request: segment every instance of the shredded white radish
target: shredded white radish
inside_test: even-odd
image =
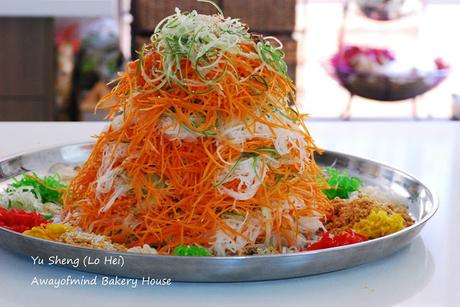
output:
[[[105,212],[111,208],[111,207],[118,198],[123,195],[131,189],[129,185],[127,184],[122,184],[124,185],[120,185],[116,186],[114,191],[111,195],[109,199],[105,204],[100,210],[100,212]]]
[[[24,210],[30,212],[34,212],[42,209],[43,203],[40,195],[35,195],[32,191],[34,187],[22,186],[17,188],[11,187],[4,193],[0,194],[0,205],[7,207],[9,203],[12,207]]]
[[[246,159],[242,159],[230,174],[231,168],[229,166],[226,171],[219,175],[218,180],[219,182],[224,180],[218,188],[219,192],[227,195],[237,200],[247,200],[253,197],[257,192],[265,177],[267,172],[267,168],[261,159],[253,158],[248,158]],[[240,181],[236,190],[229,189],[223,185],[226,183],[234,180]]]
[[[109,125],[110,128],[114,130],[117,130],[121,128],[124,123],[124,118],[123,114],[121,114],[116,116],[111,120],[111,121]]]
[[[251,139],[258,138],[271,139],[275,149],[282,156],[286,156],[293,150],[297,150],[299,154],[296,161],[290,161],[290,158],[283,160],[283,163],[298,163],[300,172],[304,172],[306,163],[309,161],[309,157],[307,153],[307,148],[308,144],[301,132],[288,122],[292,129],[278,128],[273,128],[272,130],[265,124],[257,122],[253,125],[249,125],[250,129],[248,129],[244,123],[233,121],[219,129],[221,136],[234,143],[240,145]]]
[[[197,138],[201,136],[200,134],[190,130],[183,127],[173,118],[169,116],[165,116],[160,119],[160,127],[165,135],[172,140],[176,140],[193,141],[197,139]]]
[[[104,149],[101,166],[98,171],[98,178],[96,181],[96,196],[102,201],[106,194],[112,191],[109,200],[100,208],[100,212],[105,212],[111,207],[118,197],[123,195],[130,190],[129,178],[125,173],[124,168],[120,166],[113,168],[115,162],[122,160],[126,157],[128,145],[123,143],[118,145],[110,144]]]
[[[261,212],[263,219],[265,222],[265,243],[264,241],[265,246],[269,246],[271,240],[273,225],[273,215],[271,209],[266,207],[262,207],[264,208],[261,208]]]
[[[244,237],[248,238],[248,240],[244,239],[242,236],[238,236],[227,232],[223,230],[217,230],[216,235],[215,242],[211,248],[217,256],[225,256],[229,253],[234,254],[243,253],[245,249],[248,244],[253,244],[259,235],[262,227],[260,221],[257,219],[250,219],[248,220],[244,219],[240,216],[234,216],[236,217],[224,219],[224,222],[230,227],[243,234]]]
[[[121,167],[115,167],[117,168],[107,170],[107,171],[96,180],[96,194],[100,200],[102,198],[104,194],[108,193],[112,188],[114,184],[115,179],[121,175],[123,173],[124,169]]]
[[[22,186],[17,188],[9,187],[8,191],[0,194],[0,206],[8,207],[8,205],[13,208],[21,209],[27,212],[36,212],[43,215],[56,217],[60,215],[62,208],[58,205],[54,203],[49,202],[43,203],[40,195],[35,195],[32,191],[33,187]]]
[[[303,216],[299,218],[299,224],[300,232],[313,235],[314,234],[319,230],[323,230],[324,231],[326,230],[323,224],[320,219],[321,219],[321,216],[313,216],[305,217],[307,216]]]
[[[119,144],[110,143],[105,147],[103,152],[101,165],[98,171],[98,177],[106,172],[112,168],[115,162],[120,160],[126,157],[127,154],[128,144],[123,143]]]
[[[144,246],[136,246],[128,249],[127,252],[145,254],[157,254],[157,253],[156,249],[151,247],[147,244],[142,245]]]

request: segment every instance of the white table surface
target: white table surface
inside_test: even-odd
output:
[[[64,278],[69,275],[76,277],[94,275],[52,266],[37,266],[26,258],[22,258],[0,249],[0,306],[176,306],[404,306],[460,306],[460,182],[460,123],[450,122],[310,122],[309,127],[319,146],[329,149],[341,151],[381,161],[411,173],[433,188],[440,198],[440,208],[434,218],[427,223],[421,234],[410,246],[387,258],[347,270],[314,276],[287,280],[261,282],[216,284],[174,283],[170,287],[140,286],[136,288],[91,286],[82,287],[74,286],[55,288],[30,285],[33,278]],[[100,123],[0,123],[0,156],[55,145],[88,140],[104,126]]]

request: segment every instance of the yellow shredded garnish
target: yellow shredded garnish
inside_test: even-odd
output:
[[[395,213],[390,215],[385,211],[381,209],[373,209],[367,218],[362,219],[358,222],[351,228],[356,232],[366,236],[370,239],[381,237],[398,231],[405,227],[405,222],[403,218],[400,214]]]
[[[67,225],[61,224],[43,224],[43,225],[35,227],[31,229],[24,232],[24,234],[43,239],[50,240],[57,240],[63,233],[74,230],[73,229],[73,227]]]

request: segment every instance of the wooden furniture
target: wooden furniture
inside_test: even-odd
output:
[[[295,8],[296,0],[217,0],[213,1],[222,8],[225,16],[239,18],[245,23],[249,25],[251,31],[257,32],[266,36],[275,36],[281,40],[284,46],[285,58],[290,76],[295,80],[295,76],[297,59],[297,43],[292,37],[295,27]],[[199,2],[195,0],[183,0],[179,1],[165,0],[132,0],[131,13],[133,15],[132,32],[132,58],[137,57],[135,51],[141,49],[143,43],[147,42],[155,27],[163,18],[173,14],[176,7],[178,7],[183,11],[197,10],[201,14],[213,14],[217,12],[210,4]]]
[[[24,18],[20,17],[8,18],[1,17],[0,22],[0,39],[1,43],[0,60],[0,121],[17,120],[31,120],[35,121],[52,120],[54,116],[53,112],[54,98],[54,28],[52,18]]]

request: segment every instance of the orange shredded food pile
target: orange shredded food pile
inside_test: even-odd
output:
[[[236,45],[240,52],[223,51],[223,60],[211,70],[198,73],[196,67],[187,56],[181,56],[177,77],[188,81],[181,84],[156,80],[155,71],[165,71],[165,53],[159,52],[155,41],[144,47],[141,59],[128,63],[125,71],[120,73],[115,87],[103,101],[113,99],[117,103],[108,107],[111,124],[99,135],[89,158],[73,180],[65,197],[63,216],[67,222],[84,230],[110,237],[113,241],[131,247],[146,244],[156,247],[161,254],[170,254],[177,245],[197,244],[211,249],[219,231],[231,238],[242,238],[247,241],[246,248],[263,243],[274,247],[279,251],[285,246],[299,247],[298,238],[302,233],[299,223],[300,217],[323,216],[330,213],[331,206],[318,183],[320,168],[316,165],[313,154],[318,150],[304,124],[305,117],[296,111],[294,85],[286,75],[273,70],[260,58],[257,42],[245,38]],[[222,189],[235,191],[249,189],[237,179],[226,181],[224,175],[232,172],[231,168],[243,158],[252,159],[257,179],[262,181],[254,195],[248,199],[235,199]],[[302,157],[299,148],[290,143],[288,154],[273,154],[276,135],[280,131],[300,134],[306,155]],[[242,123],[252,136],[239,143],[227,137],[223,127],[236,123]],[[239,216],[244,220],[241,227],[234,227],[225,221],[231,214]],[[274,138],[258,136],[257,125],[265,125]],[[251,238],[250,220],[261,227],[255,238]],[[180,137],[187,129],[192,131],[192,138]],[[263,207],[270,212],[270,218],[260,213]],[[203,83],[203,77],[214,82]],[[177,131],[177,136],[171,136],[171,131]],[[272,159],[278,161],[276,165],[271,164]],[[228,253],[241,254],[240,250]]]

